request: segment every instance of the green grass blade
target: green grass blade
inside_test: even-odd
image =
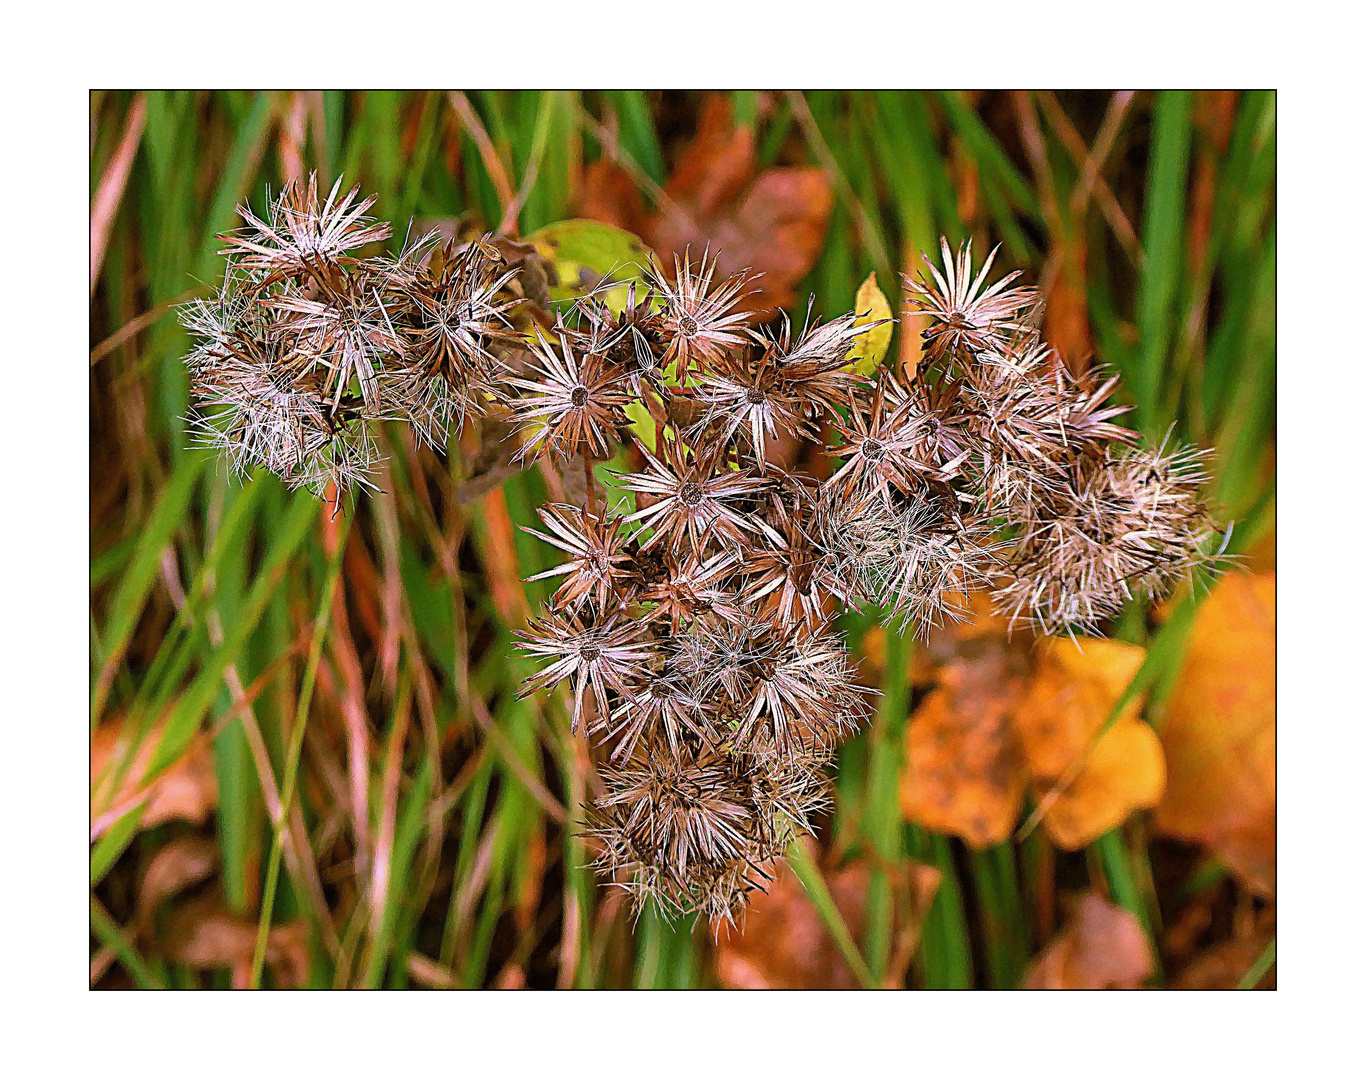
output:
[[[798,878],[840,953],[864,988],[876,988],[878,984],[856,945],[848,927],[833,900],[823,875],[813,859],[805,842],[798,840],[790,845],[787,852],[787,862]]]
[[[1188,91],[1169,91],[1160,93],[1155,104],[1147,190],[1144,203],[1142,231],[1144,262],[1140,277],[1136,307],[1137,324],[1141,340],[1141,364],[1133,374],[1130,388],[1138,403],[1137,418],[1143,431],[1151,437],[1160,436],[1168,420],[1159,414],[1164,374],[1173,331],[1174,313],[1184,261],[1184,208],[1192,135],[1193,94]]]
[[[115,667],[121,662],[159,570],[162,554],[172,534],[184,519],[197,482],[207,462],[206,455],[185,455],[160,494],[147,524],[140,533],[128,567],[121,579],[113,600],[102,637],[107,657],[105,669],[93,688],[91,706],[92,729],[104,709]]]

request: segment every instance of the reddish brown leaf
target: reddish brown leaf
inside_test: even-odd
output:
[[[701,215],[716,216],[739,197],[753,177],[755,156],[753,130],[733,125],[729,100],[720,94],[709,97],[703,107],[696,136],[684,151],[664,188],[667,194]]]
[[[1153,957],[1143,928],[1133,914],[1094,895],[1089,895],[1081,902],[1063,930],[1037,959],[1024,981],[1024,987],[1031,989],[1096,989],[1136,987],[1154,971]]]
[[[580,216],[609,224],[641,236],[647,228],[647,214],[639,191],[629,174],[609,158],[603,158],[590,165],[585,171],[578,212]]]
[[[719,942],[716,954],[716,974],[723,985],[739,989],[820,988],[847,989],[858,987],[858,980],[843,960],[796,876],[784,863],[765,895],[756,895],[739,930],[733,930]],[[863,906],[867,885],[867,868],[855,866],[827,875],[830,894],[856,941],[860,938]]]
[[[670,268],[675,255],[697,261],[707,245],[718,257],[719,272],[724,275],[748,268],[762,274],[744,305],[752,311],[791,305],[794,285],[810,271],[820,252],[834,201],[824,171],[815,166],[774,168],[757,175],[753,130],[734,126],[728,98],[716,94],[705,103],[696,136],[683,152],[664,189],[665,201],[647,218],[638,213],[639,199],[628,176],[614,164],[600,162],[587,172],[582,213],[640,234]]]
[[[766,895],[756,894],[740,929],[724,933],[715,953],[716,974],[723,986],[740,989],[819,988],[848,989],[859,985],[854,973],[849,969],[796,876],[783,863]],[[941,881],[938,869],[911,861],[902,865],[892,881],[899,921],[894,929],[898,946],[891,968],[894,973],[908,963],[918,937],[920,925]],[[832,898],[856,941],[861,940],[864,904],[868,885],[868,867],[860,862],[825,875]]]

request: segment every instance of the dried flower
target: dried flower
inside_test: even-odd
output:
[[[837,571],[835,557],[813,537],[811,520],[815,509],[801,499],[794,505],[775,497],[770,521],[758,521],[766,544],[753,549],[744,562],[747,579],[746,603],[765,602],[771,619],[780,626],[789,627],[805,624],[811,631],[820,630],[829,620],[829,610],[837,600],[850,605],[852,599]]]
[[[536,379],[509,377],[508,383],[528,393],[512,402],[513,413],[528,433],[519,453],[523,458],[540,449],[563,461],[581,453],[602,458],[610,457],[616,429],[628,423],[624,408],[628,401],[620,375],[608,366],[603,356],[577,352],[571,345],[569,332],[561,323],[556,329],[559,350],[537,329],[533,351]]]
[[[653,529],[653,535],[641,545],[644,551],[667,541],[671,546],[686,537],[689,551],[699,552],[708,538],[734,542],[756,527],[743,508],[743,500],[765,488],[765,481],[743,469],[733,470],[723,466],[725,444],[708,452],[691,448],[677,436],[662,447],[662,460],[642,449],[647,471],[622,477],[623,489],[652,496],[656,500],[625,519]]]
[[[312,173],[305,187],[291,180],[271,206],[268,223],[256,217],[246,205],[237,208],[248,227],[244,234],[221,237],[230,245],[219,254],[239,254],[242,268],[267,272],[266,284],[280,277],[298,277],[307,274],[320,283],[331,278],[330,270],[350,251],[391,237],[391,226],[386,222],[375,222],[365,214],[378,198],[373,195],[355,203],[360,190],[358,185],[338,201],[341,177],[335,182],[324,203],[319,204],[316,173]]]
[[[1050,634],[1076,627],[1094,630],[1101,620],[1113,616],[1141,590],[1161,591],[1212,560],[1213,522],[1198,493],[1205,477],[1200,454],[1185,449],[1170,453],[1161,448],[1082,458],[1075,464],[1062,491],[1043,499],[1028,523],[1011,566],[1012,577],[993,594],[997,604],[1013,619],[1034,623]]]
[[[747,315],[737,308],[750,282],[748,272],[741,272],[712,287],[717,262],[704,251],[699,270],[694,273],[686,256],[674,260],[674,280],[670,282],[657,262],[652,265],[651,281],[664,303],[658,331],[667,344],[660,365],[666,369],[675,364],[680,378],[689,370],[706,370],[714,361],[746,343],[743,331]]]
[[[336,403],[355,378],[366,405],[377,406],[379,399],[378,375],[387,357],[402,357],[403,343],[380,296],[378,279],[361,275],[345,279],[341,287],[324,286],[322,300],[287,294],[272,296],[260,302],[286,314],[282,320],[283,327],[297,335],[302,348],[311,356],[311,363],[327,370],[324,389]]]
[[[609,687],[619,694],[628,695],[628,684],[641,678],[651,652],[650,644],[640,640],[639,626],[610,619],[601,625],[586,625],[573,618],[567,619],[552,613],[543,620],[534,620],[526,631],[518,635],[519,647],[526,655],[552,659],[550,665],[528,679],[519,694],[519,699],[571,677],[573,681],[574,701],[571,729],[576,731],[584,722],[584,694],[591,688],[598,713],[604,715],[610,712]]]
[[[632,578],[632,562],[620,519],[604,520],[577,507],[561,504],[556,504],[538,510],[538,515],[549,530],[549,534],[523,526],[524,531],[569,554],[570,560],[525,579],[531,581],[562,575],[566,578],[555,593],[555,604],[562,609],[574,614],[586,601],[591,601],[599,612],[610,610],[614,600],[628,592]]]
[[[487,242],[472,243],[460,250],[452,240],[436,252],[426,265],[415,270],[399,291],[409,310],[403,332],[404,347],[402,360],[389,374],[387,388],[399,415],[410,420],[418,434],[434,446],[444,446],[451,431],[461,428],[467,410],[482,411],[482,397],[500,364],[490,347],[511,327],[506,314],[518,301],[506,291],[516,271],[499,272],[501,257]]]
[[[972,276],[971,242],[961,246],[956,264],[946,240],[940,240],[944,269],[942,275],[926,255],[924,259],[933,279],[932,283],[906,276],[907,300],[912,309],[930,315],[934,323],[924,333],[927,354],[933,360],[955,355],[962,350],[981,351],[991,348],[1009,336],[1027,329],[1019,318],[1036,300],[1036,291],[1028,287],[1007,288],[1021,273],[1011,272],[987,288],[983,287],[999,247],[990,253],[976,276]]]

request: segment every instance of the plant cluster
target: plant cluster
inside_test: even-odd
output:
[[[1038,337],[1036,294],[1005,279],[986,285],[991,259],[973,276],[969,246],[955,258],[944,244],[944,267],[907,284],[912,310],[928,316],[924,363],[907,376],[881,366],[864,376],[850,358],[870,325],[851,314],[795,332],[785,319],[777,332],[749,330],[741,315],[746,275],[714,282],[714,263],[655,272],[643,297],[633,291],[617,314],[590,298],[537,347],[539,371],[514,382],[525,394],[510,406],[527,427],[527,443],[560,463],[605,457],[617,440],[634,442],[641,468],[617,478],[636,506],[598,509],[590,485],[587,506],[554,505],[540,511],[546,530],[534,533],[568,557],[543,575],[563,578],[547,614],[523,638],[523,649],[547,663],[523,693],[571,681],[573,726],[606,748],[594,832],[601,844],[600,864],[641,902],[652,898],[662,910],[732,920],[824,798],[823,768],[836,746],[864,723],[868,706],[830,622],[844,609],[866,605],[919,634],[960,613],[967,590],[996,585],[996,602],[1012,616],[1052,630],[1091,625],[1114,614],[1139,589],[1162,589],[1205,557],[1212,525],[1197,493],[1202,477],[1196,455],[1135,448],[1136,436],[1114,422],[1125,408],[1105,404],[1117,381],[1073,377]],[[779,467],[773,450],[784,440],[804,440],[817,451],[804,469]],[[653,433],[627,413],[631,402],[649,411]]]
[[[393,256],[357,258],[355,250],[392,234],[365,216],[374,199],[319,195],[314,181],[286,187],[264,221],[243,210],[248,229],[228,239],[230,264],[217,299],[190,305],[184,321],[199,341],[188,358],[200,429],[238,471],[262,465],[297,487],[364,485],[376,457],[371,421],[401,419],[436,446],[470,414],[494,406],[519,429],[518,458],[585,470],[583,503],[542,507],[540,538],[565,554],[548,612],[520,635],[521,649],[545,664],[523,687],[523,695],[570,684],[572,727],[602,749],[602,792],[592,812],[600,865],[640,903],[732,921],[826,800],[825,767],[839,744],[866,723],[869,707],[832,620],[863,605],[918,635],[962,613],[967,591],[990,587],[999,610],[1051,633],[1096,626],[1141,591],[1160,592],[1208,558],[1214,525],[1198,494],[1204,477],[1197,453],[1140,447],[1108,400],[1118,380],[1073,375],[1040,340],[1038,296],[1008,275],[988,285],[992,257],[973,274],[970,244],[906,285],[909,309],[927,322],[920,364],[899,373],[860,345],[880,324],[854,316],[756,329],[744,303],[754,280],[745,272],[718,281],[714,260],[655,265],[637,281],[596,290],[554,316],[524,309],[524,286],[489,237],[462,245],[423,237]],[[598,496],[592,467],[625,447],[636,471],[615,472],[615,500]]]
[[[397,419],[411,424],[420,439],[441,448],[468,413],[485,410],[503,346],[517,337],[512,316],[521,299],[516,275],[496,246],[486,240],[457,245],[431,233],[407,243],[398,256],[357,257],[356,250],[391,237],[391,225],[366,216],[376,196],[358,201],[359,187],[340,197],[340,179],[322,200],[314,176],[305,184],[286,184],[264,219],[239,206],[246,228],[224,238],[228,265],[216,297],[192,301],[181,312],[182,323],[196,341],[185,361],[191,374],[192,424],[201,442],[223,452],[234,475],[265,467],[293,488],[306,488],[321,496],[331,484],[340,492],[369,485],[378,457],[372,422]]]

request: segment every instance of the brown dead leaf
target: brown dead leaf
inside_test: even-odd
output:
[[[148,925],[161,903],[180,892],[207,879],[213,872],[218,862],[218,846],[207,838],[190,836],[173,840],[156,853],[144,873],[139,890],[138,913],[144,925]]]
[[[721,984],[734,989],[852,989],[860,984],[843,959],[795,874],[783,863],[765,895],[755,894],[741,928],[723,936],[716,949],[716,971]],[[831,896],[855,939],[859,941],[868,876],[866,867],[855,865],[826,876]]]
[[[167,959],[196,968],[251,967],[256,945],[257,923],[228,913],[216,900],[205,900],[182,907],[172,914],[161,945]],[[307,930],[304,921],[300,920],[275,927],[269,931],[265,961],[275,972],[281,985],[298,986],[306,978],[308,969]]]
[[[855,974],[848,968],[796,875],[783,863],[766,894],[755,894],[741,928],[724,933],[715,950],[716,975],[723,986],[739,989],[847,989],[859,986]],[[889,970],[905,969],[918,938],[920,924],[933,899],[940,880],[938,869],[913,862],[904,863],[892,884],[898,912],[898,924],[893,928],[897,949]],[[856,941],[860,940],[869,874],[867,864],[856,863],[826,876],[832,898]]]
[[[1155,817],[1156,828],[1167,835],[1201,843],[1223,860],[1246,886],[1265,898],[1275,894],[1275,573],[1255,575],[1240,572],[1225,575],[1202,604],[1189,636],[1184,664],[1168,701],[1161,736],[1171,776]]]
[[[1040,640],[1036,674],[1014,718],[1038,797],[1047,797],[1060,782],[1070,778],[1044,816],[1044,826],[1055,843],[1069,851],[1081,848],[1124,821],[1134,810],[1155,806],[1164,792],[1165,768],[1161,745],[1155,732],[1139,718],[1140,700],[1131,703],[1085,758],[1085,764],[1073,779],[1070,775],[1145,658],[1145,649],[1109,639],[1049,639]]]
[[[639,236],[647,230],[647,214],[639,190],[628,172],[609,158],[603,157],[585,169],[577,215],[609,224]]]
[[[717,94],[705,103],[696,136],[683,152],[664,190],[667,200],[651,215],[642,214],[638,192],[629,176],[617,165],[599,163],[587,171],[580,213],[638,233],[654,249],[666,267],[687,252],[695,263],[709,244],[723,276],[749,267],[762,275],[754,285],[758,291],[744,302],[751,311],[788,306],[794,301],[793,287],[811,270],[821,250],[834,200],[824,171],[817,166],[772,168],[757,175],[753,130],[735,126],[728,97]]]
[[[1138,987],[1155,969],[1148,941],[1141,925],[1133,914],[1095,895],[1089,895],[1082,900],[1062,931],[1038,957],[1022,984],[1027,989],[1097,989]]]
[[[117,792],[111,798],[107,786],[119,766],[117,758],[127,751],[120,741],[123,733],[123,720],[112,720],[99,726],[91,736],[92,825],[114,812],[122,813],[137,802],[145,799],[146,807],[141,820],[141,828],[149,828],[170,820],[183,819],[202,825],[217,804],[217,783],[210,743],[206,733],[197,737],[178,760],[148,785],[143,784],[147,769],[161,736],[163,724],[156,724],[143,741]]]

